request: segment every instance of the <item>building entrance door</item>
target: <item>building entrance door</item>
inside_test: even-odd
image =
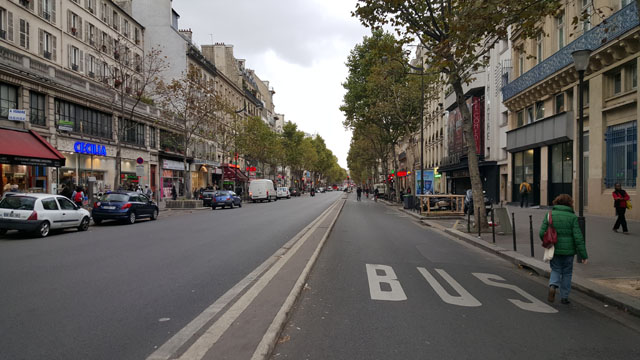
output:
[[[549,175],[549,186],[548,197],[549,205],[559,194],[567,194],[572,195],[573,169],[573,143],[570,141],[550,146],[549,157],[549,167],[548,171]]]

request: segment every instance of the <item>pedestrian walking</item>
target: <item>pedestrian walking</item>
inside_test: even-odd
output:
[[[521,199],[520,204],[521,209],[522,208],[524,203],[527,208],[529,204],[529,200],[528,198],[529,194],[531,191],[531,186],[525,179],[520,185],[519,190]]]
[[[551,273],[549,281],[548,298],[549,303],[555,300],[556,289],[560,288],[560,296],[562,305],[571,303],[568,298],[570,293],[574,256],[578,253],[583,264],[587,263],[588,256],[583,235],[578,222],[578,219],[573,210],[573,200],[569,194],[562,194],[553,199],[553,208],[549,215],[552,217],[552,227],[556,230],[557,236],[553,257],[550,261]],[[548,214],[543,220],[539,234],[541,241],[548,227]]]
[[[357,190],[357,201],[360,201],[361,199],[362,190],[361,187],[358,187]]]
[[[176,189],[175,184],[172,184],[171,190],[172,196],[172,198],[174,201],[177,200],[177,193]]]
[[[79,185],[73,193],[72,196],[73,201],[78,207],[82,207],[83,205],[84,195],[83,188],[80,186]]]
[[[617,218],[616,222],[613,228],[614,233],[615,231],[616,233],[621,225],[624,234],[628,234],[628,229],[626,220],[625,215],[627,209],[630,204],[630,198],[626,191],[622,189],[620,183],[615,183],[615,189],[612,194],[614,201],[614,207],[616,212]]]
[[[153,195],[151,188],[150,190],[148,183],[147,185],[146,183],[145,188],[144,194],[150,199],[152,199],[152,193]]]
[[[379,189],[376,187],[374,191],[374,201],[378,202],[377,201],[379,193]]]

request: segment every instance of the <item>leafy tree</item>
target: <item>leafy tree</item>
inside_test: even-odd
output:
[[[159,80],[156,85],[156,98],[160,108],[167,118],[172,120],[173,124],[177,126],[177,139],[181,140],[180,148],[182,152],[183,161],[185,172],[184,192],[187,198],[191,198],[191,174],[188,170],[187,159],[195,141],[200,138],[210,138],[212,130],[226,113],[227,107],[220,94],[215,91],[213,83],[203,79],[200,69],[192,66],[178,79],[172,79],[169,83]]]
[[[246,158],[256,162],[261,169],[263,176],[266,175],[266,167],[273,164],[276,158],[277,144],[277,134],[272,131],[267,124],[264,123],[260,117],[249,117],[244,122],[240,130],[240,134],[238,137],[238,149],[244,154]]]
[[[540,33],[539,21],[546,16],[554,14],[564,1],[558,0],[523,0],[515,1],[493,0],[474,1],[456,0],[414,0],[400,1],[378,0],[359,0],[353,15],[359,18],[364,25],[376,28],[386,25],[392,26],[405,41],[416,39],[425,50],[426,57],[425,62],[430,69],[443,73],[448,84],[452,86],[456,96],[456,102],[463,118],[463,133],[468,146],[468,165],[474,199],[483,199],[482,187],[472,127],[472,117],[467,107],[463,84],[468,83],[473,79],[473,73],[487,64],[487,54],[496,42],[507,37],[509,26],[515,26],[523,37],[530,38]],[[478,223],[487,226],[485,212],[476,212]]]

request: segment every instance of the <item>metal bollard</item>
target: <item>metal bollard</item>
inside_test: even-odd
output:
[[[512,211],[512,226],[513,244],[513,250],[516,251],[517,251],[516,238],[515,221],[514,213]]]
[[[491,209],[491,213],[492,231],[493,243],[495,244],[496,242],[495,225],[494,210],[492,205]]]
[[[478,221],[477,222],[478,236],[480,239],[481,235],[481,222],[480,224],[481,216],[481,212],[480,214],[481,209],[480,207],[478,208],[477,217]]]
[[[471,211],[467,210],[468,219],[467,226],[467,231],[470,235],[471,230],[470,223],[470,219],[471,217],[470,212]]]
[[[531,257],[534,257],[534,247],[533,232],[532,215],[529,215],[530,223],[530,241],[531,253]]]

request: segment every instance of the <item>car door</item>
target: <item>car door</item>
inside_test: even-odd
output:
[[[76,205],[69,200],[65,197],[57,197],[56,199],[60,207],[60,210],[62,213],[61,227],[73,227],[78,226],[81,220],[82,214],[78,211]]]
[[[150,216],[152,213],[153,206],[150,204],[150,200],[144,195],[142,194],[137,196],[140,203],[140,209],[144,216]]]
[[[46,198],[41,200],[43,214],[42,218],[50,221],[50,225],[51,229],[55,229],[64,227],[63,217],[57,202],[55,198],[51,197],[52,198]]]

